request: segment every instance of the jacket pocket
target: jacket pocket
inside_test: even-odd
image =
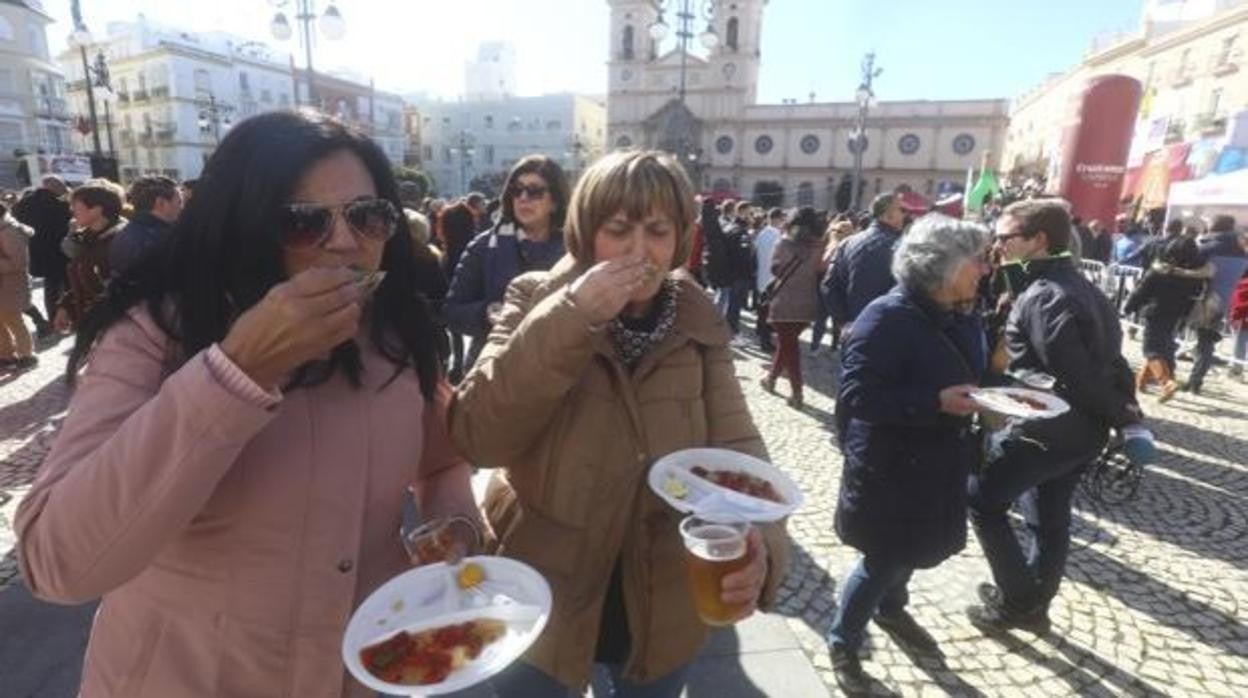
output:
[[[153,609],[134,603],[133,598],[121,603],[104,601],[101,605],[94,621],[83,670],[83,695],[141,696],[144,690],[156,650],[163,639],[167,618]]]

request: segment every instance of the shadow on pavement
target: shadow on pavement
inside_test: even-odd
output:
[[[1248,640],[1248,629],[1238,617],[1195,598],[1186,592],[1174,588],[1142,571],[1130,567],[1091,548],[1086,548],[1072,554],[1072,561],[1078,563],[1067,567],[1067,578],[1079,582],[1110,596],[1117,598],[1119,602],[1137,612],[1150,617],[1158,623],[1186,635],[1195,643],[1216,648],[1233,656],[1242,655],[1244,645]]]
[[[1036,648],[1033,642],[1025,641],[1008,632],[990,633],[985,636],[1002,645],[1009,653],[1018,655],[1032,664],[1043,668],[1069,685],[1071,690],[1069,695],[1090,696],[1108,696],[1126,695],[1147,698],[1159,698],[1167,694],[1143,680],[1104,660],[1097,655],[1051,633],[1037,639],[1056,651],[1046,653]]]
[[[78,694],[82,663],[96,605],[92,603],[79,606],[61,606],[45,603],[33,598],[21,582],[12,585],[0,592],[0,676],[0,696],[7,698],[72,698]]]
[[[1081,494],[1075,500],[1075,511],[1097,520],[1130,529],[1203,557],[1222,561],[1243,569],[1248,569],[1248,541],[1241,533],[1248,524],[1248,472],[1237,472],[1217,463],[1162,452],[1164,460],[1146,471],[1136,499],[1118,504],[1103,504]],[[1097,525],[1084,518],[1084,525]]]
[[[58,376],[44,385],[28,398],[0,407],[0,431],[6,439],[20,439],[42,429],[53,416],[65,411],[69,401],[69,389],[62,377]]]
[[[1212,432],[1198,425],[1180,422],[1150,415],[1146,419],[1148,427],[1153,431],[1159,442],[1173,444],[1182,444],[1183,448],[1217,458],[1224,458],[1235,460],[1235,455],[1239,454],[1241,463],[1248,460],[1248,441],[1230,435],[1226,433]],[[1216,443],[1225,444],[1224,452],[1210,446]],[[1237,416],[1242,420],[1248,418],[1247,414],[1241,413]]]

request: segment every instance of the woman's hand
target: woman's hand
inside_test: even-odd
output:
[[[261,301],[241,315],[230,329],[220,346],[226,355],[262,388],[273,391],[285,375],[308,361],[326,356],[334,347],[355,336],[361,316],[361,302],[367,295],[367,287],[360,282],[358,273],[344,267],[310,269],[272,288]]]
[[[587,271],[574,281],[570,289],[574,302],[588,313],[593,324],[600,324],[611,320],[622,312],[634,293],[643,286],[656,270],[640,256],[616,259],[599,263]]]
[[[750,560],[745,567],[724,577],[721,588],[721,601],[726,605],[745,605],[744,611],[733,622],[743,620],[754,613],[766,579],[769,567],[768,552],[761,532],[756,527],[751,527],[747,539],[747,554]]]
[[[969,397],[970,393],[978,389],[976,385],[968,384],[947,387],[939,393],[940,411],[944,413],[959,417],[965,417],[979,411],[979,405]]]

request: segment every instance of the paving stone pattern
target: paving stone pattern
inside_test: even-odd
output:
[[[937,638],[945,657],[909,656],[872,624],[864,667],[885,689],[905,695],[1024,696],[1105,695],[1248,696],[1248,457],[1248,386],[1217,368],[1201,397],[1182,393],[1163,406],[1151,395],[1141,398],[1160,449],[1160,462],[1147,471],[1136,500],[1114,506],[1096,503],[1080,491],[1075,502],[1075,525],[1067,578],[1052,609],[1053,632],[1041,638],[1021,631],[990,640],[968,623],[963,609],[975,601],[975,586],[991,576],[972,532],[966,550],[940,567],[916,573],[911,585],[911,613]],[[796,550],[781,607],[815,667],[837,695],[823,639],[835,613],[837,588],[857,560],[857,553],[839,542],[832,526],[843,459],[833,441],[832,354],[803,355],[807,407],[799,413],[784,404],[789,388],[782,378],[777,397],[764,393],[757,383],[765,362],[758,353],[743,347],[737,370],[774,461],[794,477],[807,495],[807,504],[789,524]],[[1127,347],[1137,361],[1137,343]],[[1191,365],[1180,363],[1181,377]]]
[[[1022,696],[1103,695],[1248,696],[1248,387],[1216,368],[1201,397],[1182,394],[1163,407],[1150,397],[1143,400],[1162,452],[1161,461],[1147,473],[1136,501],[1114,506],[1098,505],[1081,494],[1076,502],[1074,543],[1066,582],[1052,610],[1054,631],[1043,638],[1020,632],[990,640],[969,625],[962,611],[973,600],[975,583],[988,579],[988,570],[973,535],[965,551],[936,569],[918,572],[911,585],[913,614],[940,642],[944,657],[909,656],[872,625],[865,668],[879,680],[879,689],[909,696]],[[807,494],[807,506],[790,521],[795,553],[779,607],[804,652],[833,694],[837,694],[823,640],[834,613],[838,586],[856,559],[856,553],[839,542],[832,527],[842,459],[833,441],[832,354],[803,355],[807,405],[800,413],[786,406],[787,384],[780,380],[780,397],[765,394],[758,385],[764,358],[743,344],[738,350],[738,374],[775,461],[791,474]],[[61,376],[69,339],[43,349],[39,369],[17,376],[0,377],[0,590],[16,581],[12,516],[64,416],[68,393]]]

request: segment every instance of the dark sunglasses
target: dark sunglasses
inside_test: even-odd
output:
[[[539,199],[545,196],[549,192],[549,188],[545,186],[535,185],[528,186],[524,185],[514,185],[508,189],[509,195],[514,198],[519,198],[523,195],[530,199]]]
[[[388,240],[395,232],[399,214],[397,208],[389,201],[382,199],[364,199],[337,205],[327,205],[300,203],[284,206],[282,210],[281,237],[283,246],[294,248],[318,247],[324,245],[332,233],[335,217],[341,214],[355,235],[378,241]]]

